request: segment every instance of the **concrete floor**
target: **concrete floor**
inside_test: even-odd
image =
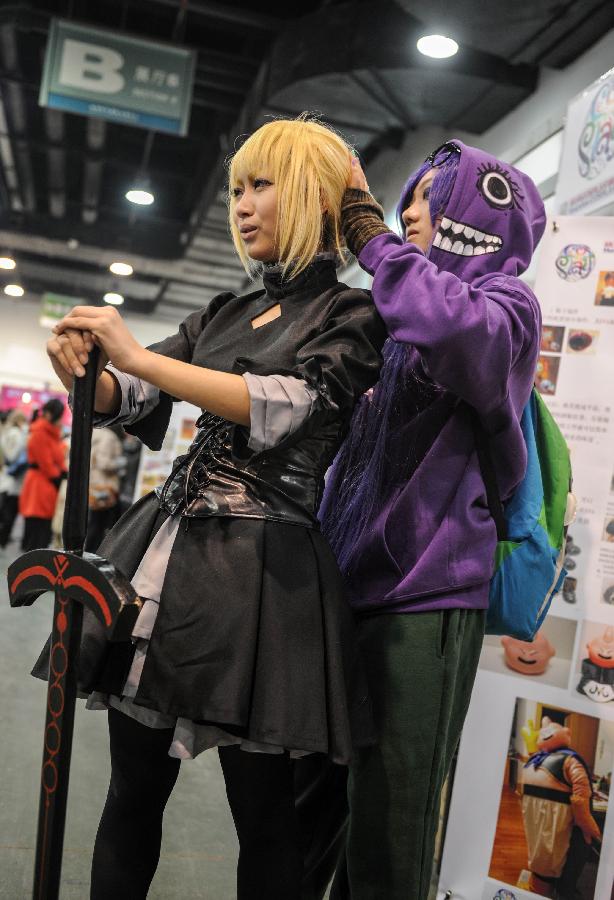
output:
[[[4,900],[27,900],[31,897],[46,687],[28,674],[50,630],[53,596],[45,595],[30,608],[10,609],[4,572],[19,550],[15,542],[0,553],[0,758],[3,766],[0,781],[0,897]],[[231,900],[235,897],[236,837],[228,807],[217,752],[211,750],[184,764],[166,812],[161,862],[148,897],[154,900]],[[89,874],[94,837],[107,790],[109,774],[108,743],[105,712],[86,711],[79,700],[76,718],[62,876],[61,900],[88,900]]]

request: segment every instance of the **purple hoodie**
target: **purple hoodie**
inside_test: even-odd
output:
[[[485,153],[455,140],[462,152],[450,201],[428,254],[390,232],[373,238],[360,253],[359,264],[373,276],[373,298],[393,340],[409,344],[417,367],[477,410],[488,433],[502,499],[508,497],[523,477],[526,465],[526,451],[519,420],[533,385],[540,340],[541,317],[536,297],[518,275],[526,269],[546,224],[543,204],[534,183],[523,173]],[[486,608],[497,534],[487,506],[469,410],[462,403],[454,412],[410,480],[397,490],[359,541],[349,584],[353,606],[360,611],[410,612],[454,607]],[[406,439],[413,439],[409,422]]]

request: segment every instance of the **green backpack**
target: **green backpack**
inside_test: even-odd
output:
[[[491,634],[507,635],[530,642],[542,624],[554,596],[559,590],[567,573],[563,566],[567,528],[575,516],[575,498],[571,492],[572,476],[569,452],[565,439],[538,391],[534,388],[521,418],[521,426],[527,449],[527,469],[524,477],[510,498],[503,505],[499,496],[493,463],[485,434],[481,428],[475,430],[478,455],[490,510],[497,526],[498,541],[495,558],[495,570],[490,583],[490,594],[486,631]]]

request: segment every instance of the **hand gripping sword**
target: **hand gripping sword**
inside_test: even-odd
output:
[[[76,695],[78,659],[84,606],[88,608],[104,626],[109,640],[129,640],[141,603],[130,582],[105,559],[83,551],[87,527],[90,452],[98,353],[97,347],[91,354],[83,377],[74,379],[73,423],[63,530],[64,550],[40,549],[23,554],[8,569],[9,595],[11,606],[29,606],[50,589],[55,594],[45,726],[33,892],[33,900],[57,900],[59,892]]]

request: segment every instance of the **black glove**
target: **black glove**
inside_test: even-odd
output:
[[[67,472],[63,471],[60,475],[50,478],[51,483],[58,489],[65,478],[67,478]]]

